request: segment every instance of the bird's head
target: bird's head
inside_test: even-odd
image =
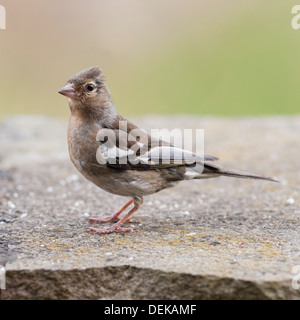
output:
[[[102,113],[103,109],[113,108],[113,105],[110,93],[106,84],[104,74],[99,67],[90,67],[83,70],[72,77],[67,83],[68,84],[57,92],[67,97],[68,97],[70,107],[72,112],[78,111],[85,114],[92,113]]]

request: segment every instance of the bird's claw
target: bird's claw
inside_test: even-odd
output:
[[[105,227],[101,228],[97,229],[98,228],[90,228],[90,231],[96,232],[101,234],[105,234],[110,233],[115,231],[118,232],[123,232],[128,233],[133,232],[133,229],[131,228],[124,228],[117,226],[111,226],[113,227],[103,228]]]
[[[120,220],[120,219],[116,217],[112,217],[111,216],[107,217],[89,218],[89,222],[96,222],[103,223],[112,222],[116,222]]]
[[[117,222],[122,219],[116,217],[110,216],[108,217],[89,218],[89,222],[108,223],[106,222]],[[134,217],[132,218],[130,218],[125,221],[126,222],[131,222],[132,219],[136,219]]]

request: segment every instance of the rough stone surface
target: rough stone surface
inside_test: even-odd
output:
[[[261,181],[226,178],[182,182],[175,187],[145,198],[144,205],[136,215],[137,221],[130,223],[137,228],[130,234],[113,233],[105,235],[89,232],[88,217],[113,213],[125,203],[127,199],[106,193],[84,180],[72,166],[68,158],[66,140],[67,121],[35,116],[21,116],[3,119],[0,128],[0,264],[6,266],[6,290],[2,290],[2,297],[6,299],[278,299],[300,299],[300,289],[296,289],[298,267],[300,263],[300,150],[299,145],[300,117],[222,118],[201,118],[184,116],[164,117],[151,116],[133,119],[135,123],[148,130],[152,128],[205,128],[205,152],[221,157],[220,164],[225,167],[239,169],[275,177],[280,180],[281,184]]]

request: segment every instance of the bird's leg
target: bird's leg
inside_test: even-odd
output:
[[[126,216],[121,219],[111,227],[106,228],[102,227],[104,228],[95,229],[97,228],[90,228],[90,231],[94,231],[99,233],[101,234],[110,233],[115,231],[124,232],[131,232],[134,230],[130,228],[122,228],[121,226],[125,221],[129,221],[128,220],[133,213],[139,209],[143,202],[143,198],[139,197],[135,197],[134,200],[134,206]]]
[[[121,219],[117,217],[126,209],[126,208],[132,204],[134,200],[133,199],[131,200],[117,212],[114,214],[110,216],[106,217],[90,218],[89,221],[91,222],[96,221],[94,222],[104,223],[114,221],[118,221]],[[128,221],[127,219],[128,223],[130,220]]]

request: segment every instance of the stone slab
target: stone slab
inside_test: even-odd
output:
[[[109,194],[84,180],[72,166],[68,158],[66,140],[66,129],[67,121],[40,116],[20,116],[4,119],[0,127],[0,263],[6,267],[6,290],[2,290],[2,296],[6,299],[300,299],[300,291],[297,287],[297,269],[300,264],[300,150],[299,146],[300,116],[288,117],[265,117],[231,118],[180,116],[149,116],[132,119],[135,123],[148,130],[152,128],[205,128],[205,152],[220,157],[220,164],[226,167],[244,170],[278,178],[281,183],[225,178],[182,182],[175,187],[145,198],[144,205],[135,216],[137,220],[130,224],[136,227],[132,234],[113,233],[105,235],[89,232],[88,217],[114,213],[123,205],[127,199]]]

